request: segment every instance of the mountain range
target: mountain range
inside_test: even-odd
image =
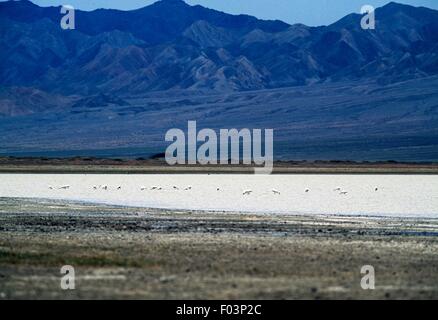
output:
[[[78,127],[72,131],[88,131],[90,117],[98,121],[112,112],[117,115],[119,123],[125,123],[131,114],[140,115],[149,112],[158,117],[166,115],[185,121],[169,113],[188,108],[187,115],[196,114],[200,104],[204,105],[209,97],[240,97],[237,102],[224,107],[228,110],[243,108],[250,103],[245,97],[261,96],[265,98],[263,110],[273,118],[268,123],[275,128],[283,124],[284,114],[270,108],[271,97],[278,102],[278,92],[300,92],[301,88],[315,88],[317,99],[306,89],[301,101],[294,95],[302,105],[312,105],[315,100],[322,104],[321,92],[327,92],[333,88],[342,88],[343,95],[349,99],[357,94],[358,87],[393,92],[408,82],[412,85],[435,84],[438,73],[438,11],[426,8],[390,3],[376,10],[376,30],[363,30],[360,25],[361,15],[351,14],[328,26],[310,27],[300,24],[290,25],[281,21],[267,21],[244,15],[232,15],[198,6],[191,6],[180,0],[162,0],[141,9],[129,11],[102,9],[88,12],[76,10],[76,30],[62,30],[60,7],[40,7],[27,0],[0,2],[0,133],[4,134],[0,146],[0,152],[11,150],[26,150],[37,141],[32,140],[12,148],[12,144],[8,139],[26,123],[29,131],[40,130],[41,121],[47,117],[74,118]],[[419,122],[418,118],[406,119],[410,138],[416,125],[424,127],[425,120],[432,131],[422,132],[423,137],[434,137],[433,125],[437,119],[436,92],[431,85],[428,97],[423,97],[419,106],[416,92],[414,99],[404,98],[406,105],[401,106],[407,116],[416,112],[430,112]],[[109,142],[108,135],[92,139],[102,140],[96,148],[113,148],[130,142],[125,138]],[[212,102],[204,113],[197,115],[208,124],[220,107]],[[353,106],[346,104],[342,111],[352,127],[362,127],[357,118],[351,118]],[[248,123],[246,114],[235,113],[239,120],[233,124],[250,127],[262,122],[258,119]],[[321,120],[306,109],[307,121],[330,122],[334,115],[329,113]],[[387,130],[370,126],[370,132],[363,134],[365,140],[379,132],[381,138]],[[381,110],[381,118],[373,124],[378,126],[389,121],[387,111]],[[69,133],[58,131],[58,143],[67,137]],[[73,145],[78,149],[93,147],[84,142]],[[337,100],[331,91],[327,96],[327,101]],[[167,96],[177,97],[177,109],[173,100],[166,101]],[[217,126],[229,124],[227,120],[220,118]],[[42,144],[46,137],[41,131],[39,136]],[[57,148],[51,145],[46,141],[46,148]],[[155,131],[161,134],[165,125]],[[138,123],[132,130],[141,130]],[[374,106],[368,112],[376,112]],[[289,114],[295,110],[290,106]],[[128,130],[122,134],[131,135]]]
[[[101,10],[76,12],[76,30],[61,30],[60,25],[60,7],[40,8],[27,0],[0,2],[0,39],[1,43],[0,76],[2,86],[31,86],[41,90],[65,94],[85,94],[104,92],[136,94],[153,90],[186,89],[249,90],[311,84],[317,82],[359,79],[372,77],[388,83],[438,73],[438,11],[391,3],[376,10],[376,30],[361,30],[359,14],[352,14],[327,27],[309,27],[299,24],[291,25],[278,21],[265,21],[243,15],[235,16],[197,6],[190,6],[181,0],[163,0],[141,9],[131,11]]]

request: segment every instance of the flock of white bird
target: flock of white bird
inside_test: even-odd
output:
[[[153,186],[149,188],[141,185],[140,190],[142,191],[149,190],[153,191],[157,191],[166,190],[162,187],[158,186]],[[340,187],[337,187],[332,191],[337,192],[341,195],[347,195],[349,192]],[[52,186],[48,186],[50,190],[58,189],[61,190],[66,190],[70,189],[70,185],[64,185],[56,188]],[[101,185],[97,186],[93,186],[93,190],[107,190],[109,189],[108,185]],[[192,186],[188,186],[180,189],[180,187],[174,185],[172,188],[174,190],[182,190],[187,191],[192,190]],[[254,191],[250,189],[243,191],[242,196],[250,196]],[[280,191],[276,189],[272,189],[272,193],[275,195],[281,195]],[[306,193],[310,193],[311,191],[308,187],[303,191]],[[117,186],[115,190],[121,190],[123,186]],[[376,192],[380,189],[375,186],[374,191]],[[222,191],[218,186],[217,191]]]

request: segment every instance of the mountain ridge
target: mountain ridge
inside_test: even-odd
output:
[[[246,15],[232,15],[199,6],[191,6],[180,0],[158,1],[149,6],[129,11],[106,9],[76,12],[76,30],[62,30],[59,25],[61,15],[58,7],[40,7],[27,0],[0,2],[0,84],[3,88],[0,103],[8,106],[2,108],[4,116],[10,114],[26,114],[41,111],[31,103],[25,104],[31,99],[12,99],[20,87],[22,93],[33,92],[23,88],[32,88],[41,92],[42,97],[60,96],[71,97],[62,101],[74,101],[76,96],[84,98],[101,94],[124,96],[139,95],[155,91],[178,90],[228,92],[279,88],[342,81],[371,81],[384,84],[431,76],[438,74],[438,11],[422,7],[413,7],[392,2],[376,10],[376,30],[361,30],[360,25],[361,14],[351,14],[328,26],[310,27],[300,24],[289,25],[283,22],[262,20]]]
[[[274,128],[276,156],[286,159],[438,161],[438,11],[392,3],[376,10],[376,30],[362,30],[360,26],[361,14],[351,14],[328,26],[310,27],[300,24],[291,25],[276,21],[262,21],[250,16],[234,16],[199,6],[190,6],[180,1],[170,0],[129,12],[102,9],[89,12],[76,11],[76,30],[61,30],[59,23],[61,16],[59,7],[41,8],[29,2],[21,3],[30,10],[18,10],[20,3],[0,3],[0,153],[51,151],[60,156],[64,151],[85,150],[82,154],[94,155],[99,150],[109,149],[139,156],[138,149],[154,153],[163,152],[165,132],[171,128],[185,128],[188,120],[197,120],[200,128]]]
[[[326,27],[308,27],[300,24],[290,25],[283,22],[262,20],[246,15],[231,15],[199,6],[190,6],[183,1],[159,1],[149,6],[129,11],[103,9],[76,12],[76,30],[61,30],[59,7],[40,7],[27,0],[0,2],[0,5],[0,42],[2,50],[0,65],[1,86],[30,87],[65,95],[75,94],[86,95],[96,92],[126,94],[174,89],[236,91],[304,85],[319,82],[373,78],[387,83],[436,74],[438,62],[438,11],[391,3],[376,10],[378,28],[373,31],[360,29],[360,15],[352,14]],[[94,75],[89,73],[90,66],[101,66]],[[116,61],[109,62],[111,55]]]

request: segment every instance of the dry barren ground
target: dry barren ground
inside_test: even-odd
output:
[[[94,173],[117,174],[148,174],[161,173],[172,174],[209,173],[234,174],[239,173],[246,174],[254,172],[254,165],[209,165],[205,166],[193,165],[182,165],[170,166],[165,162],[164,157],[155,159],[117,159],[85,157],[61,158],[26,157],[6,157],[0,155],[0,173]],[[274,161],[273,174],[417,174],[438,174],[438,163],[406,163],[389,161],[379,162],[328,161]]]
[[[101,206],[55,201],[2,198],[0,202],[0,299],[79,299],[83,298],[138,299],[342,299],[438,299],[438,219],[409,219],[358,217],[296,216],[263,216],[223,213],[151,210],[147,209]],[[67,264],[75,267],[77,289],[63,292],[60,287],[60,267]],[[362,290],[360,284],[361,277],[360,270],[363,265],[374,265],[376,274],[376,290]]]

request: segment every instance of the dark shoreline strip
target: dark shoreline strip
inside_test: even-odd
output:
[[[254,174],[254,168],[231,167],[227,168],[221,167],[162,167],[158,166],[142,167],[126,167],[106,166],[102,167],[96,166],[33,166],[0,166],[0,173],[29,174],[49,174],[53,173],[60,174]],[[407,175],[438,175],[438,167],[417,167],[413,166],[411,167],[336,167],[331,168],[325,167],[286,167],[274,168],[273,174],[343,174],[360,175],[364,174],[371,175],[396,175],[400,174]]]

